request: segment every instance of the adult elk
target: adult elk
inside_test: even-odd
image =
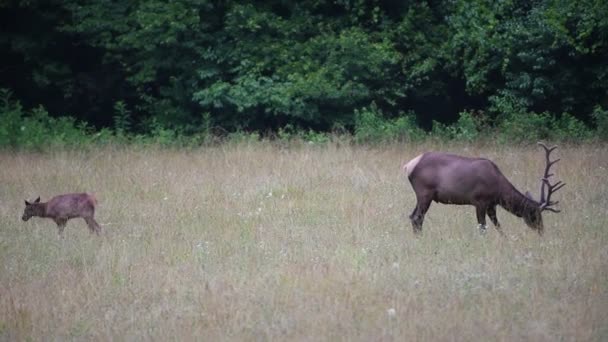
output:
[[[34,216],[53,219],[57,225],[59,230],[59,235],[62,235],[64,229],[69,219],[80,217],[84,219],[88,226],[90,231],[99,235],[101,231],[101,227],[94,219],[95,208],[97,201],[93,195],[85,193],[74,193],[55,196],[47,202],[40,202],[40,196],[33,202],[25,201],[25,208],[22,218],[25,222]]]
[[[551,161],[550,154],[557,146],[549,148],[542,143],[537,143],[545,150],[546,164],[544,175],[541,179],[540,201],[534,200],[528,191],[525,196],[512,185],[493,162],[487,159],[479,158],[471,158],[440,152],[426,152],[414,158],[403,167],[416,194],[417,204],[410,216],[414,232],[419,233],[422,229],[424,217],[432,201],[447,204],[470,205],[475,206],[479,228],[483,232],[487,229],[485,216],[487,214],[498,231],[503,234],[496,216],[496,206],[499,205],[518,217],[522,217],[527,225],[541,234],[543,233],[543,224],[541,212],[545,211],[560,212],[552,207],[559,202],[551,200],[551,196],[565,185],[560,181],[554,184],[548,182],[551,176],[550,169],[559,159]]]

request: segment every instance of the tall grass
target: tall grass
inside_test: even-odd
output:
[[[420,237],[414,237],[407,217],[415,205],[414,195],[399,166],[422,151],[436,149],[491,158],[520,190],[530,189],[537,197],[544,153],[535,146],[519,147],[425,144],[376,147],[346,146],[331,143],[323,146],[285,146],[254,142],[183,151],[133,147],[93,149],[85,152],[0,153],[0,340],[126,339],[131,340],[333,340],[606,340],[608,336],[608,151],[605,145],[562,146],[556,154],[563,159],[555,168],[557,177],[568,184],[556,194],[563,213],[545,215],[545,235],[540,237],[519,219],[499,209],[498,215],[507,237],[502,239],[495,230],[479,235],[473,207],[432,204]],[[100,202],[96,216],[104,231],[101,238],[90,234],[83,220],[71,220],[61,239],[51,220],[35,219],[22,223],[23,198],[48,197],[69,191],[93,191]]]

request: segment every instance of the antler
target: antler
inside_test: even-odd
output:
[[[559,181],[554,184],[549,183],[549,178],[554,175],[549,173],[551,166],[561,160],[557,159],[553,161],[550,160],[550,153],[557,148],[557,145],[553,146],[549,149],[543,142],[538,142],[538,145],[542,146],[545,150],[546,162],[546,166],[544,174],[541,180],[540,208],[541,211],[548,210],[556,213],[561,212],[551,207],[560,201],[551,201],[551,196],[566,184]],[[545,186],[548,191],[545,198]]]

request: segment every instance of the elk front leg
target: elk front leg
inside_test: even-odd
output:
[[[488,216],[491,220],[494,225],[496,230],[503,236],[505,236],[504,232],[503,232],[499,223],[497,219],[496,212],[496,206],[490,206],[487,210],[487,214]]]
[[[476,206],[475,204],[476,210],[476,214],[478,222],[478,227],[482,233],[486,233],[485,232],[487,228],[486,221],[485,217],[488,210],[487,206],[481,204],[477,204]]]
[[[416,234],[421,232],[424,219],[424,217],[430,206],[432,199],[431,197],[421,197],[417,198],[417,202],[416,206],[414,210],[410,216],[410,220],[411,220],[414,233]]]

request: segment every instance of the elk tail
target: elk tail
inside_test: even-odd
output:
[[[96,194],[91,193],[88,194],[91,200],[96,207],[98,203],[96,196],[94,195]]]

